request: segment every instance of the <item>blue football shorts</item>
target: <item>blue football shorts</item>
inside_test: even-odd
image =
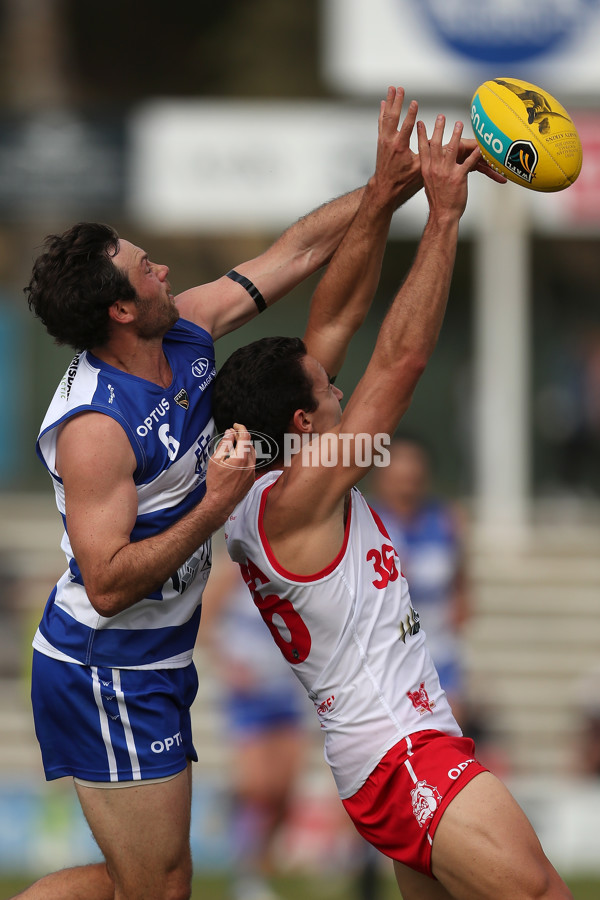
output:
[[[226,695],[224,702],[224,709],[226,724],[230,734],[239,736],[260,734],[289,726],[301,727],[304,722],[304,712],[300,701],[305,699],[304,695],[300,697],[299,692],[287,685],[279,687],[270,686],[266,689],[254,691],[233,691]]]
[[[124,782],[161,778],[176,774],[186,768],[188,759],[198,761],[192,741],[190,707],[197,693],[198,679],[194,664],[174,669],[134,670],[87,666],[59,661],[34,650],[32,674],[32,703],[36,734],[40,745],[46,780],[69,776],[93,782]]]

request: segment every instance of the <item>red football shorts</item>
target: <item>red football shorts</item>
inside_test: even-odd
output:
[[[473,777],[487,770],[474,757],[474,743],[470,738],[449,736],[435,730],[426,730],[406,737],[388,751],[360,789],[351,797],[342,801],[359,833],[385,855],[431,877],[431,851],[434,834],[444,811],[452,799]]]

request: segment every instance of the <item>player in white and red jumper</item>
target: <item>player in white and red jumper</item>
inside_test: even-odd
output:
[[[295,338],[267,338],[234,352],[215,379],[213,408],[218,431],[240,420],[278,447],[266,474],[260,476],[225,524],[230,556],[240,564],[254,600],[281,651],[312,698],[325,735],[325,753],[344,805],[360,833],[392,859],[403,900],[497,900],[500,896],[528,900],[568,900],[570,892],[544,854],[531,825],[504,785],[476,760],[473,742],[462,736],[442,690],[393,544],[355,485],[365,473],[365,446],[381,447],[381,435],[391,435],[408,407],[420,375],[435,346],[448,298],[462,214],[466,206],[468,176],[479,164],[479,150],[460,160],[461,123],[456,123],[448,146],[442,144],[445,120],[439,115],[429,141],[423,122],[417,124],[419,160],[430,212],[413,266],[387,313],[365,373],[342,412],[341,391],[332,384],[346,347],[333,359],[324,352],[320,332],[331,303],[348,291],[357,305],[371,302],[396,196],[410,154],[408,141],[417,116],[414,103],[398,131],[402,93],[390,91],[380,113],[377,163],[355,219],[314,295],[305,341]]]

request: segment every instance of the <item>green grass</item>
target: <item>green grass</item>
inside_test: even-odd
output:
[[[357,889],[350,878],[327,875],[322,875],[313,878],[297,875],[275,878],[274,887],[284,900],[322,900],[359,900]],[[195,879],[192,896],[193,900],[229,900],[226,881],[223,876],[206,877]],[[600,896],[600,879],[588,878],[567,879],[575,900],[598,900]],[[16,876],[12,879],[0,877],[0,900],[7,900],[29,885],[28,880]],[[376,900],[400,900],[400,896],[393,880],[387,878],[382,880],[381,894]]]

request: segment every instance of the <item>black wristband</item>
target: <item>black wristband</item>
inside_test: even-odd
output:
[[[255,302],[259,312],[264,311],[267,307],[266,301],[256,286],[245,276],[232,269],[226,275],[227,277],[243,286]]]

